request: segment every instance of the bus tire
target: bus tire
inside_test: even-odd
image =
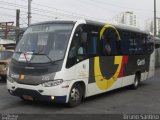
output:
[[[135,74],[134,82],[131,86],[132,89],[137,89],[139,85],[140,81],[140,74]]]
[[[82,94],[83,91],[81,85],[76,83],[76,84],[73,85],[70,92],[69,97],[68,105],[69,107],[73,107],[78,106],[81,102],[82,98],[83,94],[82,96],[83,92]]]
[[[30,102],[30,101],[25,99],[22,97],[20,97],[21,100],[25,102]]]

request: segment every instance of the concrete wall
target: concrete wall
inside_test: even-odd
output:
[[[157,48],[155,51],[155,67],[160,67],[160,48]]]

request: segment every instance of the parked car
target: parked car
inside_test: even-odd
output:
[[[13,51],[15,50],[3,50],[1,51],[0,52],[0,76],[1,80],[6,80],[7,74],[8,65],[10,61],[13,54]]]

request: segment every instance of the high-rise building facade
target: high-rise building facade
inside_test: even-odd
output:
[[[157,23],[156,21],[157,25],[157,35],[159,35],[160,37],[160,18],[157,18]]]
[[[121,13],[117,15],[114,19],[115,21],[121,24],[123,24],[137,27],[137,16],[132,12],[123,12],[125,13]]]
[[[154,20],[153,19],[149,19],[147,20],[146,21],[145,30],[149,32],[154,33]],[[156,21],[156,35],[160,35],[160,18],[157,18]]]

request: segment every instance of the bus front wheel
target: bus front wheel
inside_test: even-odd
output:
[[[74,84],[71,89],[69,97],[68,106],[70,107],[74,107],[80,104],[82,99],[82,95],[83,97],[82,92],[82,88],[80,84]]]

